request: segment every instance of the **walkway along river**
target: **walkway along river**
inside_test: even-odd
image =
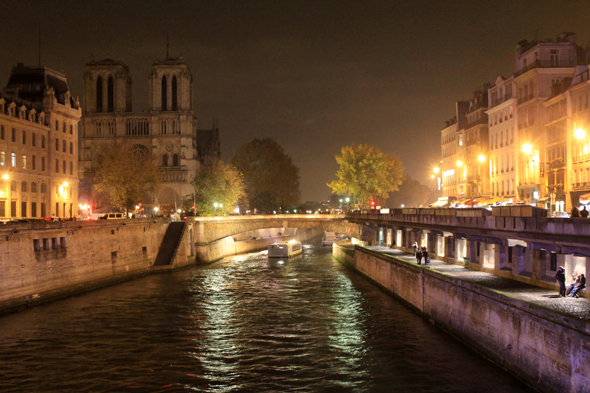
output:
[[[180,392],[184,391],[219,392],[530,392],[527,387],[448,336],[354,273],[350,272],[331,256],[331,249],[307,244],[303,255],[289,260],[267,260],[265,253],[253,253],[169,274],[155,275],[0,317],[0,392]]]

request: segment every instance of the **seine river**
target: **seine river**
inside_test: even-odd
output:
[[[0,318],[0,392],[6,392],[413,392],[531,392],[525,386],[422,319],[360,277],[348,271],[331,257],[331,250],[317,245],[306,245],[304,255],[290,260],[267,260],[265,253],[254,253],[170,274],[154,275]]]

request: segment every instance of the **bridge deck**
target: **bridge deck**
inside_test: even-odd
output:
[[[446,275],[452,276],[460,280],[485,287],[498,293],[554,312],[585,321],[590,321],[590,300],[583,298],[559,297],[557,290],[545,289],[510,279],[499,277],[493,274],[467,268],[460,265],[451,264],[435,259],[431,259],[431,264],[423,268],[429,268],[440,272]],[[416,263],[416,258],[411,254],[404,252],[404,251],[381,246],[367,246],[369,249],[391,255],[412,263]],[[570,283],[568,276],[567,286]],[[582,292],[586,292],[585,288]]]

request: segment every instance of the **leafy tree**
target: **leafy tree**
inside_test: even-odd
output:
[[[158,189],[159,181],[158,168],[147,148],[142,145],[132,145],[114,142],[103,147],[97,171],[94,176],[95,190],[108,196],[112,205],[118,209],[126,211],[133,210],[135,205],[150,195],[154,195]]]
[[[336,160],[340,167],[336,175],[338,179],[327,184],[336,194],[342,195],[346,194],[353,195],[358,204],[364,207],[369,206],[370,201],[375,201],[378,206],[387,198],[390,192],[398,190],[398,186],[402,183],[404,169],[400,158],[394,155],[382,153],[377,147],[353,144],[342,148],[340,156],[336,155]]]
[[[392,193],[387,203],[388,206],[394,208],[400,208],[402,204],[406,207],[420,207],[421,205],[425,208],[432,198],[432,191],[426,186],[421,184],[409,176],[405,176],[399,190]]]
[[[255,208],[264,213],[273,210],[284,209],[297,204],[300,198],[299,183],[299,169],[293,163],[290,157],[286,155],[282,147],[274,140],[270,138],[255,139],[241,146],[235,153],[231,162],[244,176],[245,191],[248,197],[250,209]]]
[[[212,165],[204,167],[195,178],[192,183],[195,188],[194,198],[186,201],[191,207],[194,202],[196,214],[207,216],[228,212],[234,207],[236,203],[245,204],[245,198],[244,185],[242,175],[237,169],[232,166],[216,160]],[[215,202],[222,205],[222,207],[214,207]]]

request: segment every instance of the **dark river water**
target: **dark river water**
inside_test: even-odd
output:
[[[330,249],[306,244],[303,256],[283,261],[267,259],[265,253],[254,253],[170,274],[155,275],[13,314],[0,317],[0,392],[403,392],[530,392],[525,386],[422,319],[357,275],[347,270],[332,258]]]

